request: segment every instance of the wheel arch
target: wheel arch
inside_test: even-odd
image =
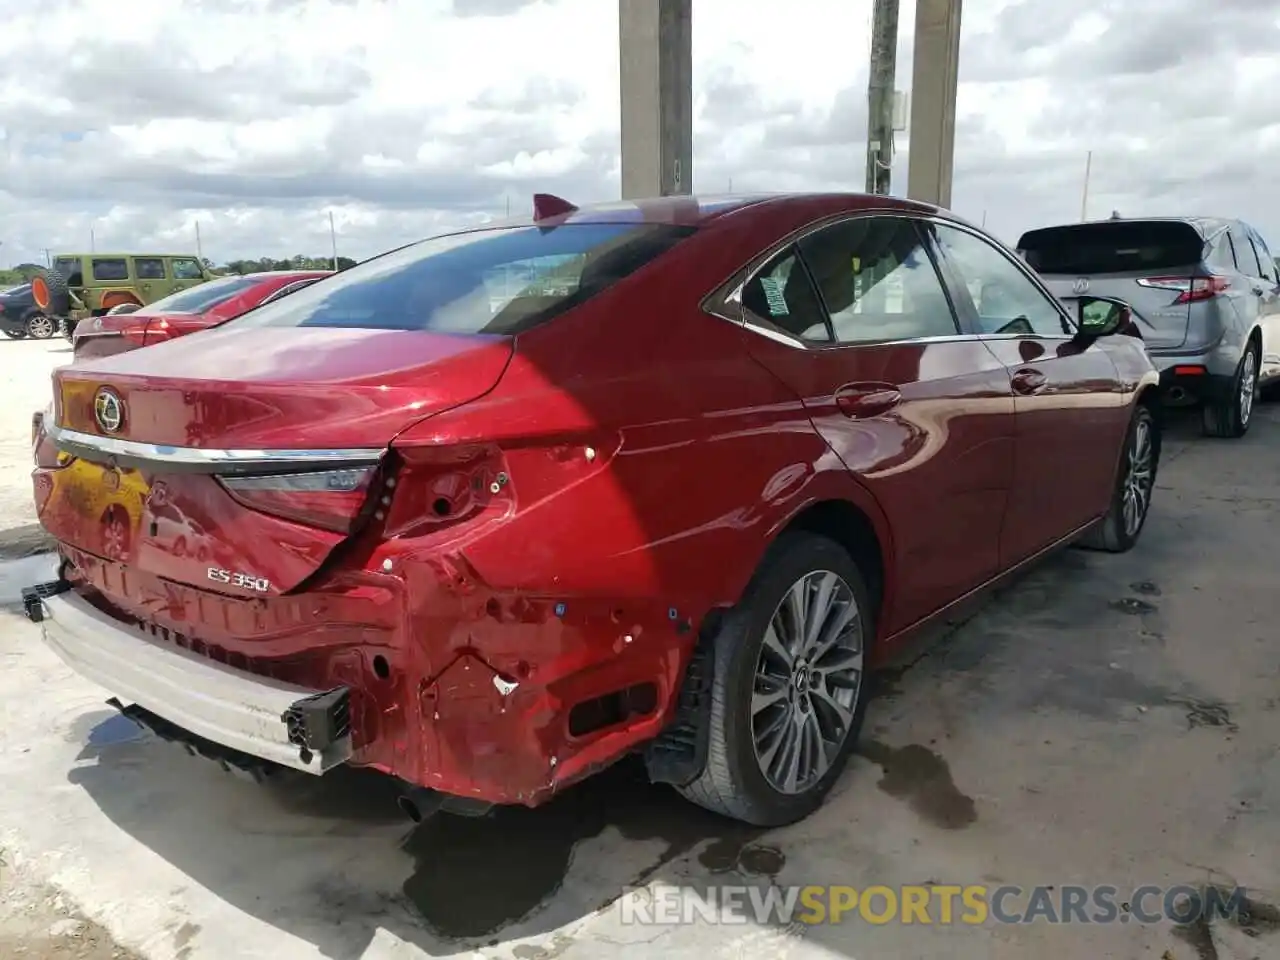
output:
[[[117,291],[108,291],[102,295],[100,303],[103,310],[109,310],[117,306],[128,303],[137,304],[140,308],[142,305],[141,300],[132,290],[119,290]]]
[[[1134,406],[1142,406],[1147,408],[1151,413],[1157,427],[1156,441],[1159,445],[1165,422],[1165,409],[1158,383],[1147,383],[1138,393],[1134,402]]]
[[[827,499],[812,502],[794,514],[778,533],[778,538],[787,532],[802,531],[826,537],[838,543],[853,559],[866,579],[872,602],[877,612],[877,619],[883,622],[881,614],[885,596],[887,551],[882,543],[876,524],[865,510],[846,499]]]

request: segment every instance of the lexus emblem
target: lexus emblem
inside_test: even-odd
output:
[[[124,409],[122,400],[114,390],[103,386],[97,392],[94,399],[94,413],[97,424],[104,431],[108,433],[117,433],[121,428],[124,421]]]
[[[1083,294],[1087,292],[1089,288],[1089,280],[1085,277],[1081,277],[1074,281],[1072,289],[1075,294]]]

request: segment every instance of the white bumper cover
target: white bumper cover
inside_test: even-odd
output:
[[[351,736],[344,719],[335,737],[333,727],[319,742],[299,728],[297,707],[325,692],[303,688],[229,667],[181,648],[152,640],[140,630],[127,628],[70,591],[40,598],[40,615],[30,617],[40,623],[46,643],[76,672],[111,692],[126,706],[134,704],[188,732],[219,745],[264,760],[317,775],[345,762],[352,754]],[[294,711],[293,738],[286,713]]]

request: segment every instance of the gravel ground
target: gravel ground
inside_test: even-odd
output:
[[[0,558],[22,556],[47,548],[47,540],[39,530],[33,508],[30,475],[31,414],[51,403],[51,373],[57,367],[70,361],[70,346],[63,338],[45,341],[3,339],[0,344],[5,360],[0,392],[5,402],[0,405]]]
[[[138,955],[118,945],[102,927],[85,919],[65,898],[50,887],[35,881],[27,872],[10,865],[4,852],[0,850],[0,956],[6,960],[139,960]]]

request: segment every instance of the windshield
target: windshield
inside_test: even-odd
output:
[[[524,227],[487,229],[429,239],[360,264],[242,316],[228,325],[244,327],[331,327],[511,335],[548,320],[580,304],[651,261],[694,231],[687,227],[606,223],[602,224],[564,224],[554,228]]]
[[[1134,271],[1159,271],[1190,266],[1199,262],[1203,254],[1204,241],[1197,229],[1188,222],[1174,221],[1124,221],[1082,224],[1040,229],[1024,234],[1017,246],[1028,265],[1041,274],[1092,274]]]
[[[219,305],[262,282],[262,278],[253,276],[232,276],[208,281],[156,301],[134,314],[193,314],[202,313]]]

